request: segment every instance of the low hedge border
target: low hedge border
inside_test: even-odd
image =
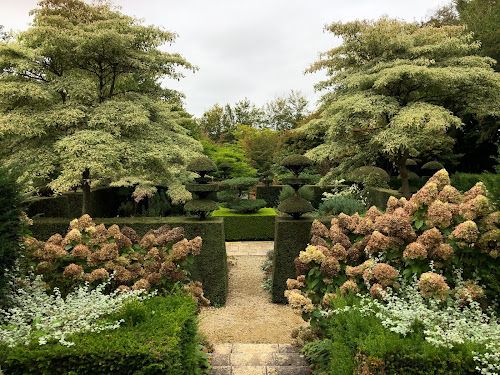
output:
[[[222,218],[209,218],[201,221],[196,218],[180,217],[159,217],[155,218],[146,217],[142,218],[93,218],[96,224],[103,224],[107,226],[114,224],[133,228],[140,237],[150,230],[155,229],[165,224],[174,227],[180,226],[184,228],[185,237],[189,239],[199,236],[203,239],[202,253],[196,257],[191,271],[193,279],[202,282],[205,295],[214,305],[224,305],[227,297],[228,283],[227,257],[225,247],[224,222]],[[45,241],[52,235],[56,233],[66,234],[69,224],[69,220],[65,218],[35,218],[31,230],[33,237]]]
[[[155,297],[144,302],[147,309],[143,321],[135,324],[126,321],[117,329],[96,333],[90,332],[75,334],[68,339],[76,344],[68,347],[53,341],[41,346],[35,342],[27,346],[21,345],[11,348],[0,346],[0,367],[6,374],[15,375],[61,375],[65,374],[82,375],[115,374],[119,375],[172,374],[187,375],[200,374],[199,362],[196,308],[194,301],[189,297],[181,295],[173,295],[164,297]]]
[[[283,293],[286,289],[286,281],[290,278],[296,278],[296,273],[294,261],[301,251],[305,250],[311,238],[310,230],[313,220],[317,219],[327,225],[331,222],[331,217],[317,217],[315,218],[306,216],[298,220],[282,216],[276,217],[275,228],[275,233],[271,295],[272,302],[277,303],[288,303]]]
[[[225,237],[226,241],[240,241],[257,240],[261,241],[268,240],[274,240],[274,222],[277,215],[273,208],[263,208],[254,214],[242,214],[234,213],[231,209],[223,208],[212,213],[212,217],[221,217],[224,221]]]

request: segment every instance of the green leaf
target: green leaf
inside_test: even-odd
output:
[[[417,221],[416,219],[415,226],[418,230],[419,229],[423,226],[424,222],[423,219],[418,219]]]

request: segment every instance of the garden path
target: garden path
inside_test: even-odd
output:
[[[229,289],[226,306],[218,308],[211,307],[202,309],[200,328],[210,342],[214,344],[213,362],[214,368],[213,374],[297,374],[308,373],[306,365],[293,346],[285,345],[293,342],[291,332],[305,323],[288,305],[272,304],[269,293],[262,288],[264,273],[261,267],[268,251],[273,250],[273,241],[226,242],[229,267]]]

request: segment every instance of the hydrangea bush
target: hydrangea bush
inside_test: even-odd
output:
[[[57,287],[63,295],[86,282],[93,287],[110,280],[108,289],[121,291],[138,290],[170,290],[178,283],[186,284],[185,287],[199,304],[207,306],[210,302],[203,295],[200,282],[189,281],[188,265],[193,263],[194,257],[200,253],[203,241],[199,236],[191,240],[185,239],[183,228],[179,227],[171,229],[165,225],[156,230],[152,230],[140,238],[132,228],[124,226],[121,230],[116,224],[107,228],[102,224],[96,225],[89,215],[84,215],[78,219],[72,220],[66,235],[55,234],[45,242],[32,238],[25,239],[30,261],[36,273],[42,275],[49,288]]]

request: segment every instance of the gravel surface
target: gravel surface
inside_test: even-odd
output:
[[[260,267],[266,256],[236,256],[230,258],[231,266],[229,272],[229,293],[225,307],[215,308],[211,307],[203,309],[200,315],[201,320],[200,329],[207,337],[208,341],[212,343],[292,343],[291,331],[305,323],[288,305],[271,304],[269,293],[262,288],[262,281],[264,274]]]

